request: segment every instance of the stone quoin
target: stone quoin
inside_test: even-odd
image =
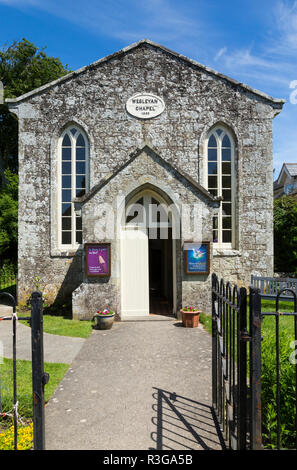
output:
[[[146,316],[152,313],[177,314],[183,306],[191,305],[209,313],[211,297],[211,272],[243,285],[249,285],[251,275],[271,276],[273,272],[273,119],[281,110],[285,100],[273,98],[149,40],[142,40],[124,49],[17,98],[7,100],[11,112],[17,115],[19,123],[19,212],[18,301],[24,303],[34,289],[34,278],[40,277],[39,285],[49,303],[72,302],[73,318],[92,318],[97,309],[111,308],[117,313],[117,319]],[[94,276],[87,276],[88,254],[86,247],[91,244],[98,257],[93,259]],[[185,259],[192,270],[186,272]]]

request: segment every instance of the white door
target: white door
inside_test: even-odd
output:
[[[122,229],[121,244],[121,300],[122,308],[121,317],[145,316],[149,315],[149,275],[148,252],[148,241],[147,230],[136,226],[127,226]]]

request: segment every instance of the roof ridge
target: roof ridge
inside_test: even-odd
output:
[[[251,93],[275,104],[284,104],[287,100],[272,97],[265,93],[255,89],[247,85],[232,78],[222,74],[198,62],[183,55],[173,51],[164,46],[163,46],[148,39],[142,39],[125,47],[118,51],[99,59],[68,74],[31,91],[15,98],[8,98],[4,101],[8,103],[18,103],[30,97],[62,82],[78,75],[85,71],[95,67],[100,64],[108,61],[115,57],[130,51],[138,47],[142,44],[146,44],[162,50],[168,53],[205,71],[210,74],[222,79],[242,88]]]

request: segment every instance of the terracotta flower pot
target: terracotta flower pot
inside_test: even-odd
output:
[[[198,327],[199,321],[199,316],[201,312],[201,311],[198,310],[186,311],[182,309],[180,311],[182,314],[182,320],[184,327],[191,328],[193,328]]]
[[[115,314],[100,315],[96,314],[95,314],[93,318],[95,321],[95,329],[104,330],[112,328],[112,327],[114,320]]]

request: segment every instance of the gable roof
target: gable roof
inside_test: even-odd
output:
[[[116,167],[114,171],[110,173],[104,178],[103,178],[92,188],[84,195],[82,197],[73,199],[73,202],[79,204],[83,204],[93,197],[93,196],[107,184],[125,168],[137,158],[142,152],[146,152],[148,155],[152,156],[152,154],[164,164],[168,171],[175,173],[178,178],[185,181],[197,191],[197,190],[205,196],[209,200],[214,203],[222,200],[222,197],[214,196],[207,190],[189,175],[178,168],[172,166],[169,162],[164,160],[156,151],[147,145],[146,144],[143,148],[139,149],[132,153],[129,160],[123,164]]]
[[[283,99],[274,98],[258,90],[252,88],[247,85],[220,73],[192,59],[190,59],[165,47],[147,39],[143,39],[124,48],[119,51],[98,60],[92,63],[66,75],[58,79],[33,90],[16,98],[7,98],[6,103],[18,103],[36,94],[41,93],[54,86],[77,76],[101,64],[103,64],[118,56],[118,57],[127,53],[141,46],[152,46],[178,59],[203,71],[235,86],[253,94],[275,105],[277,105],[281,108],[286,101]]]
[[[288,177],[297,177],[297,163],[283,163],[280,173],[276,181],[277,185],[281,185],[281,181],[285,173]]]

